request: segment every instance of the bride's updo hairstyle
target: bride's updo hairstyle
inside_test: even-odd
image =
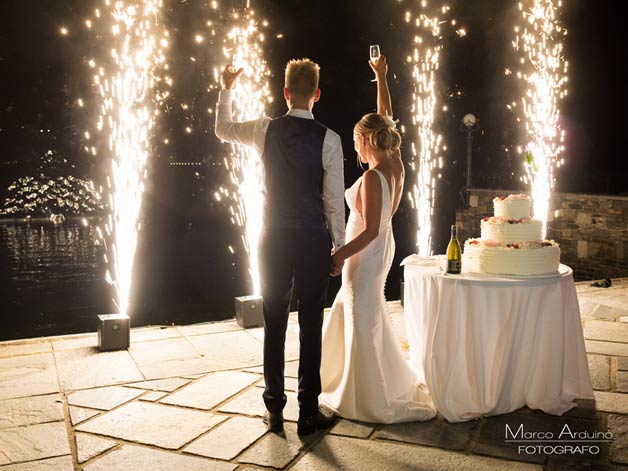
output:
[[[392,155],[400,156],[401,135],[397,132],[395,123],[390,117],[386,117],[376,113],[370,113],[363,116],[361,120],[354,126],[354,132],[366,136],[371,146],[375,149],[381,151],[385,151]]]

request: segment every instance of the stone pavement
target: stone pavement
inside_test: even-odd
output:
[[[579,401],[579,407],[559,418],[525,408],[509,414],[452,425],[439,418],[425,423],[396,424],[388,426],[339,420],[332,430],[301,439],[296,434],[297,405],[298,327],[292,315],[287,336],[287,403],[285,433],[278,435],[267,433],[260,418],[264,410],[262,399],[262,329],[243,330],[233,321],[183,326],[132,329],[130,350],[99,353],[95,334],[54,337],[0,343],[0,471],[104,471],[239,470],[288,469],[297,471],[334,469],[391,471],[406,470],[628,470],[628,279],[617,279],[610,288],[592,288],[587,281],[577,286],[596,401]],[[505,425],[516,426],[523,424],[525,429],[558,433],[567,425],[574,432],[613,432],[614,441],[601,444],[600,454],[522,454],[504,438]],[[402,347],[406,347],[402,310],[398,302],[390,302],[390,310]]]

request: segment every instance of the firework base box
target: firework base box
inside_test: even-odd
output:
[[[123,314],[104,314],[98,316],[98,323],[97,327],[98,339],[98,344],[100,351],[122,350],[130,347],[130,320],[128,316]]]
[[[246,328],[259,327],[263,325],[263,300],[261,296],[244,296],[235,298],[235,305],[236,321],[241,327]]]

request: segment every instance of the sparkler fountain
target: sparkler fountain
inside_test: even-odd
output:
[[[564,134],[558,123],[559,112],[558,103],[568,93],[565,89],[568,65],[563,56],[562,40],[568,32],[560,25],[559,17],[562,4],[561,0],[526,0],[519,3],[519,10],[525,25],[514,27],[515,37],[513,45],[519,56],[519,69],[515,75],[527,89],[521,100],[522,109],[518,120],[524,119],[527,140],[524,182],[530,184],[534,217],[543,221],[543,239],[546,235],[550,196],[555,184],[553,169],[564,163],[559,157],[564,148],[563,144]],[[509,108],[517,107],[516,101]]]
[[[434,125],[437,103],[435,90],[437,73],[440,61],[440,54],[443,46],[442,41],[441,25],[446,22],[439,17],[448,13],[449,7],[428,8],[427,1],[423,0],[420,5],[422,10],[414,19],[410,11],[405,12],[406,23],[414,23],[418,32],[414,37],[414,49],[412,54],[407,57],[406,62],[411,66],[415,87],[412,104],[413,124],[417,130],[418,150],[416,142],[412,142],[412,156],[411,169],[416,172],[416,181],[409,196],[412,206],[417,212],[418,221],[417,238],[418,255],[427,256],[431,254],[431,220],[434,206],[436,178],[440,178],[440,174],[436,174],[437,169],[441,169],[443,165],[439,152],[446,149],[441,136],[435,132]]]
[[[224,159],[224,165],[228,169],[234,190],[230,192],[222,186],[215,196],[220,200],[222,195],[230,195],[233,201],[230,210],[233,222],[243,229],[242,240],[249,259],[249,271],[252,282],[252,296],[236,297],[236,317],[239,323],[245,327],[260,325],[262,321],[261,283],[259,269],[258,247],[263,220],[263,206],[261,157],[255,149],[232,143],[230,156]],[[262,44],[266,38],[261,28],[267,26],[267,22],[260,23],[248,3],[244,11],[233,13],[234,25],[225,37],[223,44],[223,53],[227,63],[232,63],[235,68],[244,67],[244,72],[234,91],[234,119],[239,122],[258,118],[266,114],[266,106],[272,101],[269,84],[270,71],[263,56]],[[214,69],[214,75],[217,82],[220,73],[218,69]]]
[[[105,237],[99,229],[100,238],[107,249],[105,259],[109,267],[106,274],[107,281],[115,287],[116,297],[115,303],[121,317],[126,319],[128,329],[128,312],[135,251],[139,226],[138,219],[141,206],[150,148],[151,132],[155,118],[159,113],[159,104],[168,96],[168,92],[159,92],[159,85],[162,80],[158,74],[159,68],[166,68],[164,51],[168,44],[168,34],[161,25],[160,18],[163,0],[132,0],[128,2],[104,0],[103,9],[95,9],[94,20],[89,19],[84,22],[88,29],[93,29],[109,50],[107,56],[90,59],[87,64],[93,71],[93,83],[99,103],[99,113],[96,129],[107,138],[106,155],[110,156],[111,164],[107,180],[110,212],[105,228]],[[85,135],[88,139],[91,135],[86,131]],[[84,101],[78,100],[81,107]]]

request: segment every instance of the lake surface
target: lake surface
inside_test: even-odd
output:
[[[58,225],[46,220],[20,221],[0,221],[0,340],[5,340],[96,331],[97,314],[116,312],[113,289],[105,281],[104,248],[96,244],[96,230],[99,220],[75,218]],[[186,324],[231,318],[234,314],[234,297],[250,294],[246,255],[237,250],[233,255],[227,247],[239,239],[239,232],[233,226],[211,220],[201,221],[180,220],[167,216],[142,222],[143,232],[139,236],[135,265],[130,313],[132,326]],[[337,278],[330,283],[327,305],[331,304],[341,281]],[[397,282],[388,287],[397,297],[399,292]]]

